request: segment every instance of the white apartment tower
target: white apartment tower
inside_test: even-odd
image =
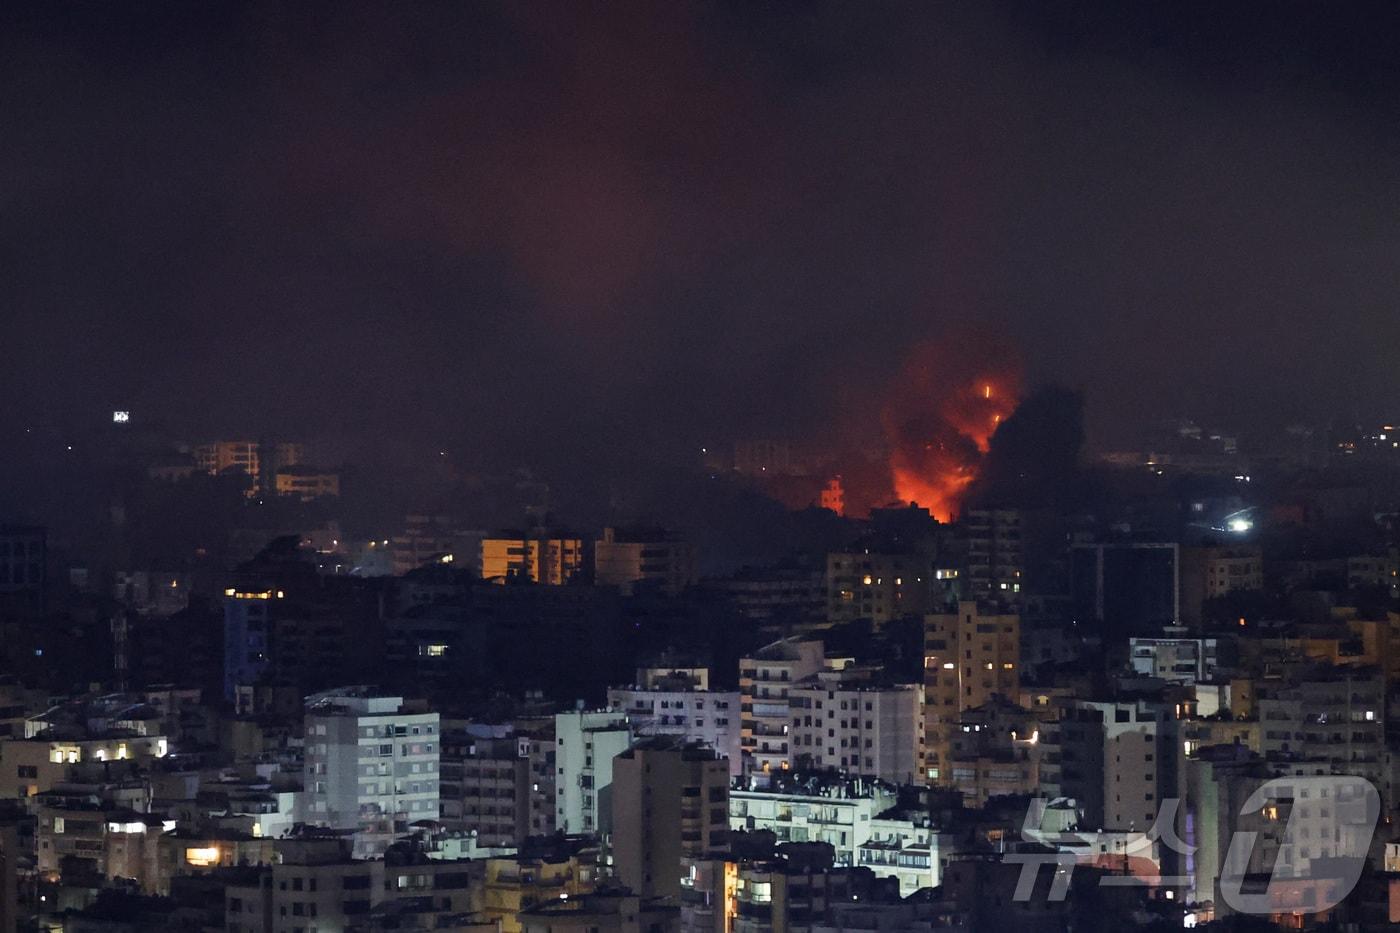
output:
[[[415,821],[439,817],[439,715],[434,712],[410,712],[401,697],[376,695],[370,687],[355,686],[308,696],[305,717],[305,823],[331,828],[355,830],[353,855],[358,858],[376,858]]]
[[[924,691],[922,685],[875,685],[846,681],[841,672],[829,671],[793,687],[790,692],[791,719],[790,750],[797,765],[883,779],[895,783],[913,783],[922,781],[924,749]]]
[[[576,711],[558,714],[555,718],[556,758],[556,830],[567,834],[596,833],[610,829],[613,759],[632,745],[632,730],[625,713],[609,710],[598,711]]]

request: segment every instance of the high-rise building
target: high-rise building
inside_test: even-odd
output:
[[[1373,840],[1380,808],[1374,785],[1351,773],[1321,774],[1313,763],[1260,758],[1241,746],[1223,745],[1201,748],[1185,765],[1181,839],[1192,849],[1185,863],[1189,888],[1181,897],[1197,904],[1212,903],[1217,922],[1244,908],[1237,898],[1220,896],[1222,884],[1265,902],[1263,911],[1282,926],[1303,926],[1305,914],[1318,919],[1321,904],[1338,893],[1342,859],[1366,854]],[[1267,885],[1250,886],[1253,879],[1268,879]]]
[[[865,867],[835,866],[838,855],[831,844],[791,842],[751,857],[685,859],[679,933],[797,933],[820,930],[892,930],[939,929],[953,925],[919,906],[923,914],[916,920],[913,905],[875,905],[875,880]]]
[[[1148,542],[1076,544],[1071,551],[1071,605],[1076,619],[1085,625],[1090,623],[1115,636],[1148,634],[1179,622],[1179,549],[1176,543]]]
[[[608,710],[596,711],[576,711],[558,714],[555,718],[556,755],[556,830],[566,834],[607,832],[612,811],[614,758],[630,746],[634,734],[625,714]]]
[[[1009,606],[1020,605],[1025,559],[1021,512],[1007,509],[975,510],[966,511],[961,523],[968,544],[962,595],[969,599],[994,601]]]
[[[482,579],[502,581],[513,578],[524,579],[547,585],[563,585],[577,578],[585,569],[584,541],[576,535],[539,531],[525,533],[503,532],[484,538],[480,546],[480,566]]]
[[[220,928],[231,933],[280,933],[295,930],[419,929],[424,930],[463,929],[459,919],[472,911],[479,899],[484,871],[482,862],[443,858],[420,858],[415,860],[351,859],[339,839],[280,840],[277,860],[269,866],[228,871],[224,899],[224,917]]]
[[[794,684],[815,674],[824,668],[824,645],[819,639],[788,638],[765,646],[751,656],[740,660],[741,740],[745,768],[760,772],[781,771],[793,767],[789,733],[791,724],[790,691]]]
[[[1117,832],[1145,831],[1156,821],[1162,799],[1176,795],[1179,773],[1178,762],[1183,750],[1173,704],[1147,700],[1115,701],[1070,700],[1064,704],[1058,720],[1046,723],[1041,733],[1043,760],[1051,763],[1042,769],[1042,781],[1049,796],[1062,796],[1078,800],[1087,823],[1094,828]]]
[[[923,757],[923,685],[878,685],[851,680],[844,672],[824,671],[792,687],[789,698],[791,714],[790,751],[798,769],[836,770],[847,774],[875,777],[896,783],[920,782]]]
[[[449,563],[465,570],[478,555],[479,545],[475,544],[473,535],[463,531],[446,515],[410,514],[406,516],[402,532],[393,536],[389,545],[392,556],[393,574],[400,576],[431,563]]]
[[[924,614],[930,607],[931,580],[933,573],[931,562],[925,555],[915,552],[881,552],[869,549],[853,550],[828,554],[826,580],[828,622],[839,623],[868,618],[877,627],[904,616]]]
[[[924,692],[925,696],[925,772],[928,780],[946,783],[950,749],[950,731],[966,710],[985,705],[998,695],[1013,700],[1018,694],[1020,663],[1020,618],[1014,614],[989,612],[976,602],[958,602],[956,612],[925,616]]]
[[[961,793],[965,805],[981,807],[992,797],[1038,793],[1041,785],[1041,750],[1038,714],[1008,699],[997,698],[985,705],[966,710],[954,726],[946,730],[949,735],[949,757],[940,775],[941,781]]]
[[[401,697],[378,695],[367,687],[348,687],[308,697],[305,719],[305,821],[313,825],[354,831],[355,857],[377,857],[415,821],[437,819],[440,811],[439,785],[440,741],[438,713],[410,710]]]
[[[447,828],[473,834],[479,845],[487,847],[513,847],[521,845],[529,835],[529,757],[521,754],[520,740],[509,730],[481,730],[473,724],[455,724],[443,723],[440,788],[441,820]]]
[[[224,594],[224,695],[226,700],[235,700],[238,686],[254,683],[269,668],[272,636],[273,606],[284,596],[281,591],[273,589],[242,590],[229,587]]]
[[[557,814],[556,807],[556,744],[551,719],[544,726],[522,727],[518,732],[520,754],[528,761],[529,785],[527,804],[528,837],[552,836],[555,832]]]
[[[1391,782],[1386,745],[1386,681],[1378,668],[1317,665],[1310,670],[1298,671],[1288,682],[1264,681],[1259,685],[1256,706],[1262,730],[1261,750],[1268,759],[1290,758],[1310,762],[1328,773],[1345,773],[1363,776],[1381,789]]]
[[[1400,549],[1392,547],[1380,552],[1349,557],[1346,561],[1347,587],[1354,589],[1372,588],[1384,590],[1391,600],[1400,599]]]
[[[615,870],[620,881],[641,897],[680,896],[681,857],[696,857],[722,849],[727,844],[729,768],[725,760],[706,747],[659,737],[643,741],[617,756],[613,765],[614,798],[628,803],[613,809],[612,848]]]
[[[828,602],[825,569],[797,565],[783,566],[759,568],[746,567],[725,579],[705,581],[706,588],[724,594],[744,617],[759,622],[775,622],[793,625],[816,625],[826,622]]]
[[[1263,588],[1263,566],[1261,549],[1257,546],[1242,545],[1229,547],[1194,547],[1181,549],[1180,596],[1180,608],[1182,623],[1197,627],[1203,622],[1203,608],[1206,601],[1237,592],[1257,591]]]
[[[697,571],[696,551],[694,545],[676,539],[659,530],[644,529],[622,530],[609,527],[604,529],[602,538],[594,543],[594,580],[598,585],[617,586],[627,593],[640,586],[654,586],[666,593],[676,594],[695,582]]]

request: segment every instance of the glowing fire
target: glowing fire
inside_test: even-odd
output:
[[[962,499],[977,476],[980,463],[998,426],[1014,410],[1017,400],[1014,376],[991,373],[994,367],[986,362],[986,356],[961,347],[955,349],[926,346],[914,354],[904,369],[884,410],[884,426],[890,446],[890,470],[895,493],[900,501],[917,503],[943,522],[955,518]]]

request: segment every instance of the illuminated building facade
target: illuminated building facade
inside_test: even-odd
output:
[[[877,628],[894,619],[926,612],[930,607],[932,567],[927,557],[914,553],[885,553],[864,549],[855,551],[835,552],[828,555],[826,577],[828,622],[839,623],[870,619]]]
[[[742,773],[741,718],[741,695],[736,691],[710,691],[693,684],[664,684],[651,687],[622,687],[608,689],[608,707],[627,716],[637,734],[644,736],[674,736],[700,743],[715,750],[727,759],[731,773],[736,776]]]
[[[250,495],[255,495],[264,490],[266,479],[283,469],[301,464],[306,457],[302,444],[285,442],[270,444],[247,440],[219,440],[196,446],[192,452],[196,468],[213,475],[231,472],[244,474],[251,480]]]
[[[563,585],[578,577],[585,569],[584,542],[578,536],[532,533],[522,534],[504,533],[482,539],[480,547],[480,566],[482,579],[502,581],[513,578],[526,579],[543,585]]]
[[[745,768],[757,772],[784,771],[793,766],[789,732],[791,724],[790,691],[795,684],[815,674],[824,668],[824,646],[820,640],[792,638],[775,642],[740,660],[741,740]]]
[[[1015,698],[1018,694],[1020,663],[1020,620],[1018,615],[989,612],[975,602],[958,602],[956,612],[926,615],[924,629],[925,773],[930,782],[947,783],[952,730],[964,712],[987,703],[997,696]]]
[[[0,798],[28,798],[52,789],[57,785],[73,780],[85,765],[163,758],[170,752],[170,742],[164,735],[139,735],[128,730],[110,730],[96,734],[73,735],[55,734],[57,730],[47,730],[27,738],[11,738],[0,740],[0,754],[6,779],[0,786]]]
[[[522,933],[521,913],[536,904],[565,896],[572,898],[591,892],[597,883],[597,847],[584,840],[573,837],[543,840],[521,849],[518,855],[486,859],[481,911],[487,921],[499,924],[500,933]]]
[[[737,831],[772,830],[779,843],[825,843],[834,849],[834,863],[838,866],[856,865],[858,850],[871,839],[871,824],[875,817],[894,806],[897,801],[896,786],[876,781],[857,781],[816,778],[790,787],[786,782],[771,789],[759,790],[733,789],[730,793],[730,830]]]
[[[898,783],[919,782],[923,758],[923,685],[876,686],[843,681],[842,672],[823,672],[791,689],[789,698],[792,723],[790,733],[791,753],[798,769],[836,770],[846,774],[868,776]]]
[[[604,832],[612,796],[614,758],[631,746],[633,732],[625,714],[608,710],[559,713],[555,716],[556,758],[556,830],[567,834]]]
[[[274,490],[277,495],[295,498],[305,502],[321,498],[340,496],[340,478],[339,473],[302,467],[292,467],[277,470],[274,480]]]

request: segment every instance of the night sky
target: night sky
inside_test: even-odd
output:
[[[1046,3],[366,3],[206,4],[7,3],[0,35],[0,424],[63,423],[124,407],[193,437],[264,431],[365,444],[383,439],[519,457],[680,448],[746,433],[801,434],[872,419],[910,344],[976,327],[1026,362],[1028,383],[1051,380],[1085,391],[1092,436],[1109,445],[1151,416],[1277,421],[1400,412],[1399,222],[1400,10],[1394,4]]]

